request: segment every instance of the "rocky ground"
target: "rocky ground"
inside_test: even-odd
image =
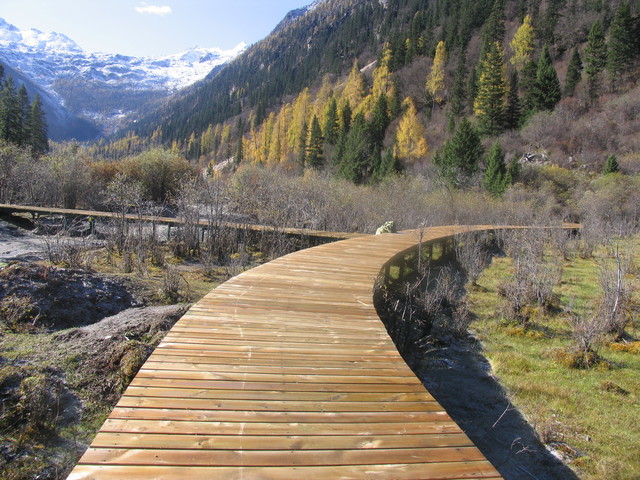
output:
[[[51,266],[41,260],[47,256],[47,239],[0,220],[0,476],[3,480],[34,479],[61,479],[66,477],[131,379],[165,334],[185,312],[189,305],[149,306],[156,298],[150,298],[134,279],[82,270]]]

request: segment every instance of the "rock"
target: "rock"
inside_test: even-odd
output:
[[[376,230],[376,235],[387,233],[397,233],[396,227],[394,221],[388,221]]]

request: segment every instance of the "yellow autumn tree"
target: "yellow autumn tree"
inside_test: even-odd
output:
[[[353,111],[357,111],[365,96],[366,90],[366,85],[364,77],[358,66],[357,60],[354,60],[354,62],[348,78],[342,92],[342,97],[343,101],[348,101]]]
[[[529,61],[534,50],[534,30],[532,24],[532,18],[530,15],[526,15],[521,26],[517,30],[512,41],[511,41],[510,46],[514,53],[510,60],[511,64],[520,72]]]
[[[305,88],[294,101],[292,106],[291,119],[287,134],[287,142],[291,151],[295,153],[299,153],[299,142],[305,128],[305,125],[308,120],[311,99],[309,89]]]
[[[400,121],[396,134],[396,141],[394,149],[394,153],[399,159],[410,162],[426,157],[428,151],[428,147],[426,139],[424,135],[425,128],[419,118],[417,110],[414,103],[410,97],[407,97],[403,103],[405,111]]]
[[[444,103],[445,83],[446,46],[444,41],[440,41],[437,45],[432,67],[427,77],[426,88],[434,102],[434,105]]]

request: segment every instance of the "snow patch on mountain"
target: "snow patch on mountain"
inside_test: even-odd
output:
[[[79,45],[65,35],[53,32],[45,33],[35,29],[22,31],[0,18],[0,59],[36,81],[47,89],[51,89],[57,79],[82,77],[89,80],[95,80],[114,86],[144,90],[176,90],[190,85],[202,79],[215,67],[227,62],[243,51],[246,46],[243,42],[231,50],[224,51],[218,48],[204,48],[196,47],[180,53],[158,58],[136,57],[114,54],[85,52]]]

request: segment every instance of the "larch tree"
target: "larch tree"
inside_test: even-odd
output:
[[[505,66],[504,63],[504,51],[502,47],[499,43],[495,42],[489,46],[484,59],[480,64],[480,71],[478,81],[478,89],[474,103],[474,111],[477,116],[481,133],[485,135],[495,135],[500,133],[504,127],[505,103],[507,91]]]
[[[396,134],[396,140],[394,153],[399,159],[412,162],[427,156],[428,151],[428,147],[426,139],[424,135],[425,128],[419,118],[417,110],[414,103],[410,97],[407,97],[403,103],[407,109],[401,118]]]
[[[445,76],[446,54],[446,47],[444,41],[440,41],[437,45],[432,66],[427,78],[426,85],[426,89],[430,97],[433,101],[433,106],[442,104],[444,102],[445,88]]]
[[[357,60],[354,60],[354,62],[342,93],[342,97],[344,101],[348,101],[354,111],[358,111],[360,105],[365,97],[366,87],[365,79],[358,66]]]
[[[509,62],[515,67],[519,73],[524,67],[530,59],[535,47],[534,43],[535,39],[534,33],[534,29],[532,25],[532,18],[530,15],[526,15],[522,24],[516,32],[510,46],[514,53]]]

